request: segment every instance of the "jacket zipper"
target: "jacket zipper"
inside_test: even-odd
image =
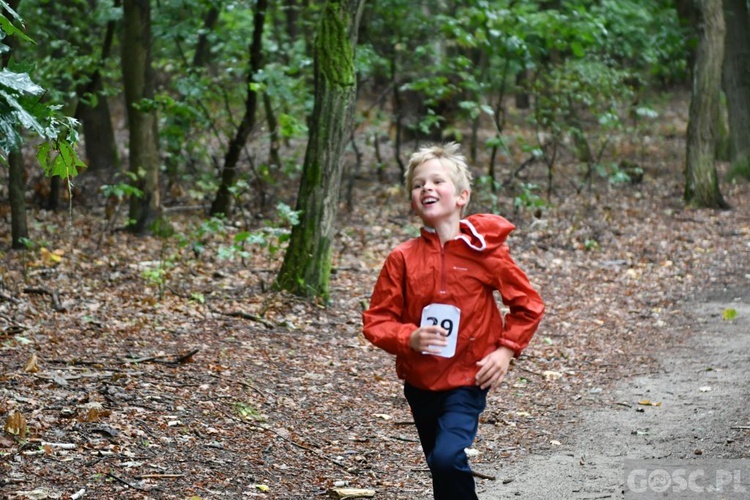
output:
[[[446,263],[445,246],[441,244],[441,272],[440,293],[441,295],[446,293],[446,273],[447,275],[446,267]]]

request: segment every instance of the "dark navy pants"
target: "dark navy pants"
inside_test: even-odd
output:
[[[478,387],[463,387],[446,391],[431,391],[418,389],[407,383],[404,387],[404,393],[412,411],[422,447],[432,476],[434,497],[437,500],[468,500],[477,499],[474,480],[464,449],[471,446],[477,434],[479,415],[485,410],[487,390],[483,390]]]

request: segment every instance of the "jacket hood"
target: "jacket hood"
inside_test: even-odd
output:
[[[499,246],[504,245],[508,236],[515,228],[513,224],[501,216],[489,214],[474,214],[460,221],[460,233],[455,239],[462,240],[472,249],[480,252],[493,250]],[[434,229],[426,227],[422,228],[429,233],[435,233]]]

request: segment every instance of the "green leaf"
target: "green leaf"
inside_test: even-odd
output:
[[[48,164],[48,158],[50,154],[52,147],[51,142],[45,142],[40,145],[37,154],[37,158],[40,164],[40,165],[48,176],[51,168]]]
[[[9,107],[13,110],[9,113],[22,126],[27,129],[31,129],[40,136],[45,137],[45,132],[44,128],[35,116],[31,115],[15,96],[8,93],[1,89],[0,90],[0,97],[4,98]],[[4,121],[8,119],[4,115],[1,119]]]
[[[737,316],[738,314],[735,308],[725,308],[723,312],[723,320],[729,321],[734,320]]]
[[[581,58],[585,56],[585,51],[583,47],[580,43],[574,41],[570,43],[570,47],[573,53],[576,57]]]
[[[0,27],[8,36],[17,36],[24,41],[35,44],[34,40],[25,35],[23,31],[12,24],[10,20],[3,15],[0,15]],[[13,17],[19,21],[22,19],[10,8],[6,2],[0,2],[0,5],[5,11],[10,13]]]
[[[33,82],[28,74],[24,73],[17,73],[4,68],[0,73],[0,85],[17,92],[21,94],[26,94],[39,95],[45,92],[43,88]]]

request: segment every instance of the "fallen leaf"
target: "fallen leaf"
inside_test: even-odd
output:
[[[28,373],[35,373],[39,371],[38,364],[38,359],[36,353],[33,353],[27,361],[24,367],[24,371]]]
[[[737,317],[737,313],[736,309],[732,308],[725,308],[723,312],[723,320],[729,321],[733,320]]]
[[[391,415],[385,414],[374,414],[375,417],[385,420],[391,420],[393,417]]]
[[[662,403],[660,402],[653,402],[649,400],[645,399],[638,402],[639,405],[646,406],[661,406]]]
[[[27,430],[26,427],[26,419],[20,412],[15,412],[7,416],[4,429],[7,433],[18,436],[22,438],[25,438]]]

